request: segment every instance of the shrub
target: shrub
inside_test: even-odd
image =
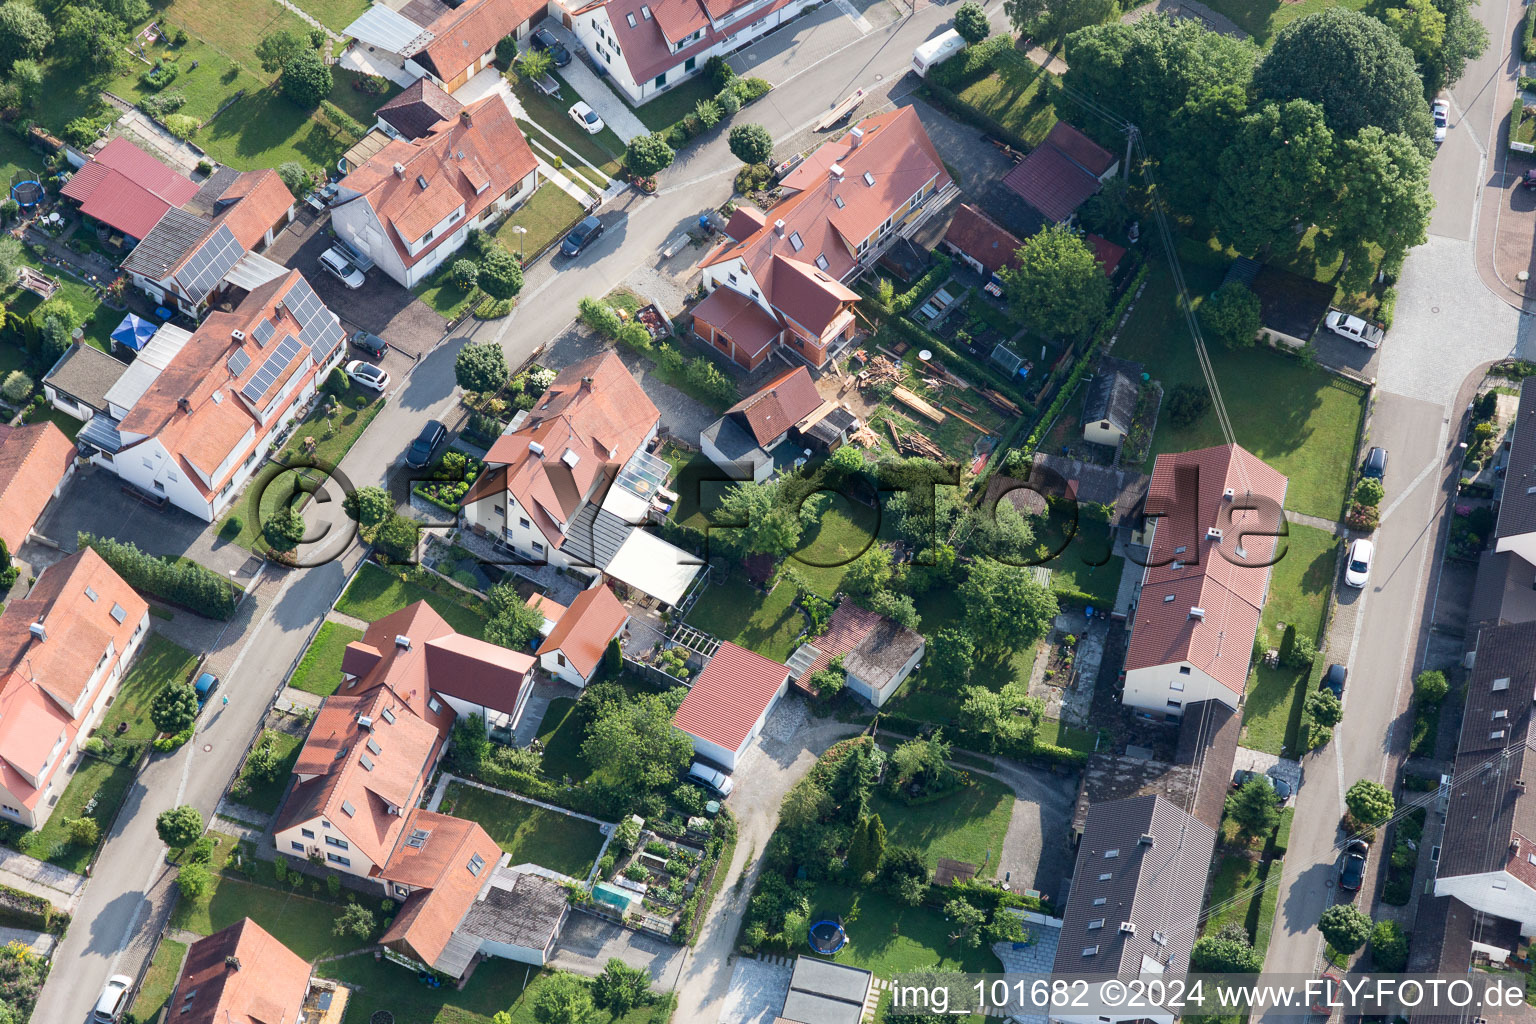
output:
[[[226,620],[234,613],[238,591],[220,575],[189,560],[148,555],[132,544],[81,532],[76,539],[79,547],[91,547],[131,586],[211,618]]]
[[[985,11],[979,3],[970,0],[958,8],[954,16],[954,28],[969,45],[974,45],[986,39],[991,33],[991,28]]]
[[[164,688],[152,700],[150,711],[151,721],[159,732],[173,734],[182,732],[194,724],[198,708],[195,693],[190,685],[183,681]]]
[[[500,39],[495,46],[495,61],[501,69],[506,70],[512,67],[518,53],[517,41],[515,35],[509,34]]]
[[[71,120],[64,127],[62,133],[65,140],[79,148],[87,148],[97,139],[100,133],[100,128],[98,124],[93,118],[82,116]]]
[[[708,58],[703,69],[703,73],[712,83],[714,88],[719,90],[724,88],[737,78],[737,74],[723,55],[718,54]]]
[[[1345,519],[1346,524],[1350,529],[1367,533],[1372,532],[1379,526],[1380,518],[1380,513],[1377,507],[1354,502],[1346,514]]]
[[[461,290],[468,291],[476,287],[479,271],[479,267],[471,260],[462,258],[455,261],[452,265],[450,275],[453,284]]]
[[[1375,968],[1380,971],[1393,972],[1401,972],[1406,968],[1408,955],[1408,941],[1400,925],[1392,920],[1383,920],[1374,926],[1370,939],[1370,948]]]
[[[928,77],[931,82],[950,90],[958,92],[991,74],[996,68],[1001,55],[1011,50],[1013,43],[1011,35],[1004,33],[967,47],[959,53],[949,58],[930,69]]]
[[[185,849],[193,844],[202,833],[204,826],[203,818],[196,808],[189,805],[182,805],[161,812],[156,819],[156,832],[161,841],[173,849]]]
[[[1243,283],[1233,281],[1220,287],[1200,305],[1199,318],[1203,327],[1216,340],[1232,348],[1252,347],[1261,326],[1260,300],[1257,295]]]
[[[492,298],[503,302],[512,299],[520,292],[523,285],[522,270],[515,257],[499,246],[485,250],[476,280],[481,290]]]
[[[737,90],[744,103],[751,103],[765,95],[773,88],[770,82],[758,77],[750,77],[742,79],[738,79],[731,84]]]
[[[1378,479],[1366,478],[1360,481],[1355,488],[1354,497],[1355,502],[1364,505],[1374,507],[1380,503],[1384,496],[1384,487]]]
[[[20,370],[14,370],[5,376],[3,384],[0,384],[0,395],[9,403],[16,406],[22,405],[30,396],[35,385],[32,379],[26,374]]]
[[[174,82],[181,72],[178,64],[161,62],[142,72],[139,76],[139,81],[144,88],[153,91],[161,91]]]
[[[735,189],[738,193],[746,194],[763,190],[769,187],[772,182],[773,170],[767,163],[758,163],[745,166],[737,173],[734,183]]]
[[[177,885],[181,896],[191,902],[200,902],[211,893],[213,882],[211,873],[202,864],[188,863],[181,867],[177,876]]]
[[[613,309],[604,303],[586,296],[578,302],[578,319],[604,337],[612,339],[617,337],[623,323]]]
[[[1536,61],[1536,7],[1527,6],[1523,20],[1521,48],[1522,52],[1522,59],[1526,62]]]
[[[100,835],[100,828],[96,819],[89,817],[80,817],[68,821],[68,832],[71,844],[83,847],[93,847],[98,842]]]
[[[1416,676],[1414,682],[1414,698],[1429,705],[1437,705],[1442,702],[1448,693],[1449,685],[1444,673],[1436,670],[1426,670]]]
[[[1283,654],[1281,662],[1292,669],[1309,669],[1317,657],[1318,652],[1316,642],[1309,635],[1298,635],[1287,659]]]
[[[699,120],[703,130],[708,130],[718,124],[722,116],[721,108],[711,100],[702,99],[697,102],[694,113]]]
[[[631,140],[626,149],[623,162],[631,174],[642,178],[651,177],[671,164],[675,157],[675,153],[664,137],[659,134],[653,134],[638,136]]]
[[[762,124],[740,124],[731,128],[728,134],[728,145],[732,154],[747,165],[766,165],[772,155],[773,143],[772,136]]]
[[[720,371],[710,359],[703,357],[698,357],[687,362],[686,377],[690,385],[718,404],[723,406],[731,404],[737,396],[737,390],[733,382]]]
[[[280,178],[293,196],[301,197],[308,192],[312,181],[311,172],[301,164],[295,161],[285,161],[278,166],[277,171]]]
[[[715,101],[720,108],[724,116],[729,117],[739,112],[743,104],[741,99],[733,89],[726,87],[716,96]]]
[[[177,112],[188,101],[185,93],[179,89],[168,89],[163,92],[148,95],[139,100],[139,107],[153,117],[162,119]],[[199,168],[200,173],[206,174],[211,173],[212,165],[206,161],[201,161]],[[202,164],[208,164],[209,170],[202,170]]]

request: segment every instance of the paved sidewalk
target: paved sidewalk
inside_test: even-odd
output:
[[[586,50],[571,33],[551,18],[544,26],[552,31],[574,56],[571,62],[557,71],[570,85],[598,114],[607,126],[626,144],[635,137],[649,134],[649,130],[632,111],[626,101],[588,67],[580,56]]]
[[[0,847],[0,883],[50,900],[56,908],[73,910],[87,881],[86,877],[9,849]]]

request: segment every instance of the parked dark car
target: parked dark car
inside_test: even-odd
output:
[[[438,420],[429,420],[417,438],[412,442],[405,456],[406,465],[413,468],[426,467],[431,461],[436,448],[446,435],[446,427]]]
[[[1350,841],[1345,847],[1340,869],[1339,887],[1349,891],[1358,891],[1361,887],[1368,860],[1369,846],[1362,840],[1356,839]]]
[[[569,65],[572,59],[568,50],[564,47],[550,30],[546,28],[540,28],[533,33],[531,42],[534,47],[548,53],[556,67],[563,67]]]
[[[1327,689],[1332,691],[1337,697],[1342,698],[1347,678],[1347,670],[1343,665],[1335,663],[1330,665],[1326,671],[1319,685],[1319,689]]]
[[[561,251],[566,257],[571,258],[575,257],[590,243],[600,236],[603,230],[603,224],[597,216],[593,215],[585,218],[572,229],[562,242]]]
[[[1388,450],[1379,446],[1371,448],[1361,470],[1362,477],[1382,480],[1384,476],[1388,460]]]
[[[1234,772],[1231,785],[1233,789],[1240,788],[1248,782],[1256,778],[1264,778],[1275,793],[1278,802],[1283,803],[1289,798],[1291,791],[1290,786],[1281,780],[1247,769],[1239,769]]]
[[[382,358],[386,353],[388,346],[384,339],[366,331],[358,330],[351,338],[352,345],[375,358]]]

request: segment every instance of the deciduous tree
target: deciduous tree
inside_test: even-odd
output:
[[[0,71],[10,71],[17,60],[41,57],[53,40],[53,31],[46,16],[26,0],[8,0],[0,6]]]
[[[254,52],[263,70],[269,74],[278,74],[296,56],[311,49],[308,45],[308,41],[297,34],[286,30],[281,30],[261,37],[255,48]]]
[[[1055,596],[1035,579],[1028,569],[1006,565],[991,558],[981,558],[972,563],[966,580],[960,589],[960,597],[965,609],[965,624],[969,633],[984,650],[994,651],[1023,647],[1038,641],[1045,633],[1058,610]]]
[[[1262,969],[1263,958],[1249,940],[1245,929],[1239,924],[1222,929],[1214,934],[1203,936],[1194,943],[1190,961],[1192,970],[1204,973],[1256,973]]]
[[[1342,239],[1353,268],[1357,266],[1369,276],[1371,263],[1366,252],[1368,243],[1382,247],[1387,260],[1400,260],[1407,250],[1426,241],[1429,218],[1435,202],[1429,188],[1429,161],[1410,138],[1369,125],[1353,138],[1344,139],[1337,150],[1329,178],[1335,190],[1328,214],[1336,240]]]
[[[984,8],[973,0],[968,0],[955,10],[954,28],[968,45],[975,45],[988,37],[991,33],[991,28]]]
[[[1070,338],[1082,336],[1104,316],[1110,293],[1110,283],[1083,239],[1063,225],[1051,225],[1027,239],[1017,253],[1018,268],[1004,268],[1002,272],[1011,311],[1043,334]]]
[[[1390,792],[1381,784],[1369,779],[1360,779],[1350,787],[1345,796],[1346,806],[1351,816],[1361,823],[1372,825],[1377,825],[1392,817],[1395,810],[1395,802]]]
[[[599,1019],[588,983],[572,974],[556,972],[541,985],[534,1000],[534,1015],[539,1024],[594,1024]]]
[[[480,288],[493,299],[504,301],[514,298],[522,289],[524,280],[522,270],[515,257],[500,245],[487,247],[483,254],[477,279]]]
[[[1318,104],[1304,100],[1265,103],[1241,120],[1236,134],[1220,161],[1220,179],[1215,196],[1215,214],[1220,235],[1241,253],[1254,253],[1293,238],[1294,224],[1313,224],[1327,195],[1326,181],[1333,154],[1333,135]]]
[[[501,389],[506,383],[509,372],[505,354],[499,343],[490,341],[482,343],[467,343],[460,350],[455,359],[455,378],[460,387],[469,392],[493,393]]]
[[[667,694],[641,693],[621,703],[606,706],[589,727],[586,739],[582,746],[582,755],[593,768],[592,779],[616,792],[637,796],[671,787],[692,758],[692,747],[687,736],[672,726],[671,720],[684,693],[680,688]]]
[[[169,734],[181,733],[192,725],[196,717],[198,706],[195,693],[189,684],[183,682],[170,685],[156,694],[151,703],[150,718],[158,731]]]
[[[644,178],[652,177],[671,164],[675,156],[674,152],[663,136],[657,133],[638,136],[631,140],[626,148],[624,162],[631,174]]]
[[[1261,325],[1261,311],[1259,298],[1245,283],[1234,281],[1223,285],[1201,303],[1199,314],[1202,327],[1211,339],[1233,348],[1253,347]]]
[[[728,145],[731,153],[744,163],[749,165],[769,162],[772,155],[773,143],[771,135],[763,125],[752,123],[733,126],[728,133]]]
[[[1352,954],[1362,946],[1370,935],[1372,927],[1372,920],[1351,903],[1341,903],[1327,907],[1322,913],[1319,920],[1319,930],[1330,945],[1336,950],[1346,955]]]
[[[333,87],[332,71],[315,51],[306,47],[289,58],[282,67],[279,80],[283,93],[296,104],[306,110],[312,110],[328,97]]]
[[[156,831],[160,840],[173,849],[183,849],[189,846],[202,834],[204,826],[203,818],[196,808],[189,805],[181,805],[161,812],[156,819]]]

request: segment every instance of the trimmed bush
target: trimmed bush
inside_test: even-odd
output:
[[[220,575],[189,560],[165,558],[145,553],[132,544],[81,532],[77,537],[78,548],[91,547],[132,587],[211,618],[227,620],[234,612],[240,592]]]
[[[941,86],[958,92],[985,78],[995,70],[1002,54],[1013,49],[1013,41],[1010,34],[1004,33],[970,46],[930,69],[928,76],[929,80]]]

